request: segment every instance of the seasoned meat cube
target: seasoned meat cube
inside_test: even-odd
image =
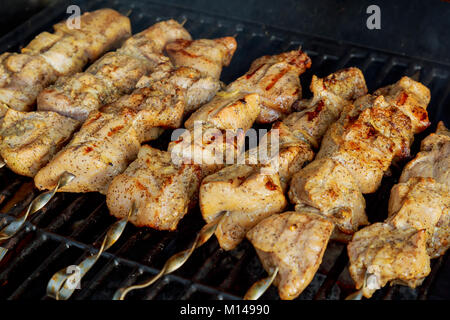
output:
[[[304,210],[300,212],[288,212],[273,215],[265,219],[247,233],[247,238],[253,245],[265,269],[270,272],[278,267],[279,271],[273,283],[278,287],[278,289],[281,299],[289,300],[297,298],[311,281],[320,265],[329,239],[333,230],[333,223],[311,210]]]
[[[109,184],[114,177],[124,171],[130,162],[136,158],[140,145],[137,134],[132,125],[136,114],[124,111],[120,114],[109,114],[98,112],[93,112],[75,135],[68,145],[62,150],[43,168],[37,173],[34,180],[37,187],[42,190],[54,188],[60,176],[65,170],[76,176],[70,183],[58,190],[64,192],[99,192],[105,194]]]
[[[421,283],[422,279],[430,273],[430,260],[426,248],[427,238],[425,230],[417,230],[413,228],[401,229],[397,229],[391,225],[386,223],[375,223],[355,233],[352,240],[348,246],[348,253],[350,260],[350,273],[356,284],[356,288],[360,289],[363,285],[366,272],[370,274],[367,278],[367,284],[363,291],[363,295],[368,298],[372,297],[373,292],[387,284],[390,281],[400,281],[414,288]]]
[[[10,169],[21,175],[32,177],[59,151],[70,138],[72,134],[80,125],[78,121],[65,117],[53,112],[22,112],[9,109],[0,125],[0,153]]]
[[[138,157],[124,172],[113,179],[107,193],[107,204],[111,214],[119,218],[126,216],[131,208],[133,202],[135,202],[137,211],[129,220],[137,226],[146,226],[161,230],[175,230],[179,222],[195,202],[196,195],[200,181],[201,172],[198,166],[186,164],[177,166],[173,163],[169,152],[161,151],[144,145],[139,151]]]

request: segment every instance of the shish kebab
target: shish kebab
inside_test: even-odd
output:
[[[70,169],[76,175],[71,182],[58,190],[73,192],[106,192],[112,179],[123,171],[131,161],[135,159],[140,148],[140,143],[148,140],[163,128],[179,126],[185,114],[210,100],[220,88],[219,79],[222,67],[229,64],[236,48],[236,42],[233,36],[211,40],[203,39],[192,41],[180,39],[168,44],[165,49],[179,67],[153,73],[140,79],[136,89],[131,94],[123,96],[114,102],[104,106],[98,111],[92,111],[82,128],[68,145],[45,167],[35,176],[36,185],[52,182],[60,173]],[[79,264],[81,272],[78,282],[90,270],[102,253],[115,243],[122,233],[130,217],[134,217],[134,204],[128,213],[109,228],[97,253],[87,257]],[[69,299],[75,288],[69,284],[73,281],[64,268],[52,276],[47,287],[47,294],[57,299]]]
[[[141,77],[151,72],[163,71],[172,67],[169,58],[162,54],[165,44],[172,42],[179,38],[190,39],[189,33],[179,24],[174,20],[160,22],[129,38],[124,43],[118,50],[106,54],[91,65],[86,71],[59,78],[54,85],[42,91],[37,98],[37,112],[22,112],[10,109],[6,112],[4,120],[0,127],[0,154],[5,160],[9,168],[18,174],[32,177],[54,157],[71,138],[74,132],[78,130],[90,112],[96,110],[104,104],[114,100],[132,91]]]
[[[142,101],[136,106],[142,109],[135,111],[128,109],[117,113],[97,112],[93,111],[93,115],[84,124],[68,145],[59,154],[63,153],[70,162],[72,157],[67,150],[71,145],[78,143],[87,145],[84,149],[75,147],[74,151],[93,151],[97,143],[104,146],[109,153],[105,155],[100,152],[96,152],[88,156],[82,152],[78,152],[78,156],[83,160],[92,160],[79,163],[77,178],[72,178],[75,183],[78,177],[83,183],[94,177],[92,190],[80,189],[84,191],[95,191],[102,188],[106,190],[109,178],[116,172],[120,173],[133,158],[133,154],[129,154],[130,148],[118,151],[121,143],[125,145],[131,140],[137,153],[141,139],[150,139],[157,136],[162,129],[143,130],[149,125],[146,113],[156,115],[152,121],[156,120],[160,110],[152,111],[162,106],[168,114],[175,98],[179,100],[177,109],[182,111],[186,101],[192,108],[203,102],[201,99],[210,99],[220,88],[219,80],[203,74],[191,67],[185,67],[181,66],[167,70],[158,71],[159,76],[154,82],[153,88],[146,87],[135,90],[131,96],[136,98],[135,101]],[[222,38],[215,40],[201,40],[193,41],[181,39],[183,46],[176,43],[171,50],[171,55],[176,64],[185,62],[192,66],[191,56],[195,56],[197,61],[203,57],[210,64],[218,64],[220,69],[223,65],[228,64],[236,47],[234,38]],[[5,139],[24,147],[23,157],[29,155],[28,149],[41,151],[42,145],[36,142],[46,142],[45,149],[52,151],[57,140],[44,129],[34,123],[28,126],[26,119],[12,124],[12,128],[5,130],[12,136]],[[143,31],[154,38],[160,37],[156,42],[169,41],[171,33],[177,36],[189,35],[182,26],[173,21],[159,23],[153,27],[157,32]],[[42,201],[48,201],[54,192],[63,186],[60,181],[67,181],[65,173],[72,171],[71,163],[61,163],[67,166],[55,178],[56,182],[54,186],[49,186],[54,190],[42,194]],[[130,50],[140,52],[144,55],[154,56],[151,51],[146,53],[145,48],[152,50],[153,46],[139,41],[140,45]],[[35,212],[41,207],[39,197],[28,206]],[[161,91],[158,86],[181,95],[174,97],[167,93]],[[115,149],[117,153],[112,160],[108,159]],[[156,107],[152,104],[155,100],[163,102]],[[160,74],[168,74],[172,78],[166,79]],[[70,191],[80,191],[77,185]],[[130,46],[137,42],[132,37]],[[185,59],[179,57],[185,54],[189,54]],[[28,137],[28,142],[20,139],[24,137]],[[35,183],[39,188],[38,180],[35,176]],[[191,52],[203,48],[202,52]],[[153,99],[148,96],[155,92]],[[44,184],[47,177],[43,174]],[[11,146],[6,142],[6,149]],[[139,135],[142,131],[146,135]],[[14,158],[16,153],[11,152]],[[159,121],[164,122],[165,118]]]
[[[264,56],[254,61],[248,72],[229,85],[210,102],[197,110],[185,123],[186,130],[177,140],[170,142],[167,153],[144,145],[140,151],[137,160],[130,165],[125,172],[113,179],[107,193],[107,204],[111,214],[122,219],[135,203],[137,208],[136,213],[129,220],[137,226],[148,226],[161,230],[174,230],[178,223],[196,201],[199,186],[203,177],[224,167],[228,156],[235,159],[242,150],[246,131],[250,128],[259,115],[262,106],[276,106],[276,103],[290,107],[299,97],[301,92],[299,77],[311,64],[309,57],[299,49],[271,56]],[[122,300],[129,291],[150,285],[166,272],[171,272],[180,267],[188,258],[194,249],[208,239],[210,236],[199,236],[191,248],[175,256],[165,264],[171,267],[164,267],[161,273],[145,284],[119,289],[114,297]],[[208,224],[199,232],[208,231]],[[200,130],[195,129],[201,123]],[[235,86],[238,82],[242,86]]]
[[[5,52],[0,55],[0,124],[5,114],[10,108],[20,111],[29,111],[33,109],[38,95],[42,90],[61,76],[72,74],[79,71],[88,63],[94,61],[104,53],[121,45],[123,41],[131,35],[131,27],[129,19],[112,9],[101,9],[92,12],[84,13],[80,18],[79,28],[69,28],[64,20],[54,25],[54,33],[42,32],[31,41],[26,47],[22,48],[20,53]],[[6,163],[0,158],[0,168]]]
[[[295,174],[292,178],[289,193],[290,200],[296,205],[295,212],[287,212],[270,216],[262,221],[247,233],[247,237],[255,248],[266,271],[271,274],[278,270],[275,280],[281,299],[294,299],[303,291],[312,279],[321,262],[325,249],[335,227],[339,232],[350,233],[356,232],[359,226],[367,223],[363,193],[374,192],[378,187],[384,174],[393,160],[408,156],[414,134],[423,131],[429,124],[426,110],[430,97],[430,92],[425,86],[407,77],[404,77],[396,83],[380,89],[355,101],[353,105],[346,106],[337,122],[333,123],[324,136],[321,147],[315,160]]]
[[[349,68],[335,72],[324,78],[313,77],[310,87],[314,97],[309,100],[301,100],[299,105],[302,111],[292,113],[280,122],[276,122],[257,148],[248,151],[246,157],[246,164],[238,164],[229,166],[207,177],[202,181],[199,194],[199,202],[202,215],[206,222],[210,222],[216,218],[219,212],[225,211],[229,212],[219,223],[215,234],[221,247],[226,250],[232,250],[244,239],[247,232],[263,219],[275,213],[281,212],[287,205],[285,193],[293,174],[301,169],[307,162],[311,161],[323,135],[329,126],[338,119],[343,108],[368,92],[362,72],[356,68]],[[278,135],[278,145],[271,146],[271,136],[276,130]],[[270,150],[261,153],[262,148],[272,149],[279,148],[277,153],[270,155]],[[267,159],[262,159],[261,155],[267,155]],[[271,173],[268,169],[273,169]]]
[[[414,159],[405,166],[399,181],[391,190],[388,209],[388,218],[383,222],[375,223],[356,232],[347,247],[350,260],[350,273],[360,291],[350,297],[352,299],[364,297],[370,298],[374,292],[384,286],[389,282],[394,283],[405,284],[413,288],[422,283],[424,279],[430,272],[430,259],[436,258],[444,254],[450,246],[450,131],[440,122],[435,133],[431,134],[421,142],[421,150]]]

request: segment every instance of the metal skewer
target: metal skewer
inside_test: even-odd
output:
[[[254,283],[246,293],[244,297],[244,300],[256,300],[260,298],[270,286],[273,282],[277,275],[279,270],[278,266],[270,273],[268,277],[262,279]]]
[[[192,244],[190,248],[187,249],[175,254],[168,259],[159,273],[146,282],[144,283],[127,287],[118,289],[115,293],[113,297],[114,300],[123,300],[128,293],[133,290],[140,289],[150,286],[163,276],[173,272],[180,268],[189,258],[191,256],[195,249],[199,247],[209,240],[216,230],[218,225],[223,217],[224,217],[227,211],[222,211],[213,221],[205,225],[198,233],[195,240]]]
[[[43,208],[54,196],[58,190],[66,185],[73,180],[76,176],[66,171],[61,174],[61,175],[54,189],[50,191],[47,191],[37,196],[30,204],[27,209],[26,213],[21,217],[16,219],[10,223],[0,231],[0,243],[14,236],[22,227],[28,217]],[[2,260],[8,251],[5,247],[0,247],[0,261]]]
[[[132,206],[127,216],[115,222],[109,229],[97,253],[85,258],[81,263],[76,266],[70,266],[62,269],[53,275],[49,281],[47,287],[47,295],[57,300],[68,300],[78,287],[82,279],[95,264],[103,252],[109,249],[121,236],[126,226],[131,215],[135,214],[136,210],[135,202],[133,202]]]
[[[2,158],[0,156],[0,168],[4,167],[6,164]]]

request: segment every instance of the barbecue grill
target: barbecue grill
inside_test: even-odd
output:
[[[185,27],[195,38],[211,38],[236,34],[238,48],[230,66],[224,69],[221,80],[227,83],[244,73],[252,61],[261,55],[277,53],[301,47],[312,58],[312,67],[301,78],[305,98],[309,95],[308,89],[313,73],[321,77],[341,68],[355,66],[363,71],[370,91],[396,81],[403,75],[419,76],[418,80],[431,89],[431,102],[428,108],[430,121],[433,125],[417,137],[412,149],[416,153],[423,138],[435,129],[439,119],[450,125],[450,113],[445,108],[450,105],[450,66],[444,63],[403,56],[246,21],[242,21],[179,7],[148,2],[117,0],[71,1],[80,6],[83,12],[108,7],[129,15],[134,33],[142,30],[155,22],[172,18],[181,21],[186,20]],[[69,265],[75,265],[98,250],[108,228],[116,219],[109,215],[104,195],[59,193],[44,208],[31,217],[19,233],[2,245],[10,251],[0,263],[0,299],[49,299],[46,295],[47,282],[55,272]],[[148,228],[137,228],[129,224],[116,244],[101,256],[97,263],[82,280],[80,289],[73,294],[72,299],[111,299],[118,288],[143,282],[158,273],[167,259],[175,253],[184,250],[204,224],[198,208],[194,208],[182,221],[175,232],[159,231]],[[127,299],[181,299],[186,300],[241,299],[251,285],[266,275],[251,244],[245,240],[237,249],[227,252],[222,250],[214,238],[198,249],[183,267],[145,289],[131,292]],[[298,299],[342,299],[355,290],[348,272],[346,243],[330,242],[319,271],[311,283]],[[421,286],[415,289],[402,286],[388,286],[376,292],[373,299],[450,299],[450,262],[448,254],[432,261],[432,271]],[[0,173],[0,228],[21,215],[39,191],[34,187],[32,179],[16,175],[6,168],[1,168]],[[43,10],[22,25],[0,39],[0,52],[17,49],[28,42],[39,32],[51,29],[52,24],[67,17],[65,3]],[[365,195],[370,222],[383,221],[387,214],[387,204],[391,187],[397,182],[403,163],[392,169],[391,175],[384,178],[381,188],[375,194]],[[172,132],[168,131],[151,146],[166,150]],[[272,286],[260,299],[279,299],[276,289]]]

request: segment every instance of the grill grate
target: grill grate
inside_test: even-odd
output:
[[[237,35],[238,49],[230,66],[223,71],[222,80],[227,83],[246,71],[253,60],[262,55],[271,54],[302,47],[312,59],[314,65],[301,78],[305,98],[309,96],[308,88],[312,75],[324,76],[340,68],[354,66],[362,69],[370,91],[396,81],[403,75],[412,75],[420,70],[420,81],[431,89],[432,97],[429,109],[430,119],[434,125],[416,139],[412,151],[417,152],[420,140],[434,130],[438,119],[450,125],[450,113],[443,108],[450,105],[450,66],[431,61],[421,60],[332,41],[250,22],[239,21],[219,16],[213,16],[179,7],[133,1],[97,1],[75,1],[85,12],[103,7],[111,7],[125,14],[129,11],[134,33],[158,21],[170,18],[180,21],[187,19],[185,26],[195,38],[209,38],[230,35]],[[79,263],[84,257],[95,252],[104,236],[107,228],[116,220],[108,214],[104,196],[97,194],[65,194],[56,195],[46,207],[32,217],[20,233],[3,245],[11,250],[0,264],[0,299],[47,299],[45,290],[48,281],[55,272],[66,266]],[[167,259],[174,253],[184,249],[204,223],[197,208],[184,218],[175,232],[158,231],[147,228],[137,228],[129,224],[119,241],[100,258],[98,262],[83,279],[80,290],[75,291],[72,299],[111,299],[116,289],[146,280],[157,273]],[[164,277],[149,288],[130,293],[129,299],[187,299],[191,300],[220,299],[240,299],[252,283],[265,275],[252,246],[246,240],[236,249],[230,252],[222,251],[214,238],[194,252],[190,260],[175,273]],[[322,264],[313,281],[298,299],[341,299],[354,290],[347,268],[346,245],[334,242],[329,245]],[[431,274],[418,289],[397,286],[387,287],[375,293],[374,299],[449,299],[450,265],[448,254],[433,262]],[[0,172],[0,227],[19,215],[39,192],[33,188],[32,179],[17,176],[4,167]],[[0,40],[0,52],[17,49],[31,40],[36,33],[51,29],[51,24],[64,18],[66,5],[62,4],[45,10],[32,18],[29,24],[21,26]],[[401,171],[400,167],[392,169],[392,176],[384,178],[382,186],[375,194],[366,196],[368,217],[372,222],[383,220],[386,216],[390,188],[395,184]],[[277,290],[272,286],[261,299],[278,299]],[[151,144],[166,148],[169,135]]]

